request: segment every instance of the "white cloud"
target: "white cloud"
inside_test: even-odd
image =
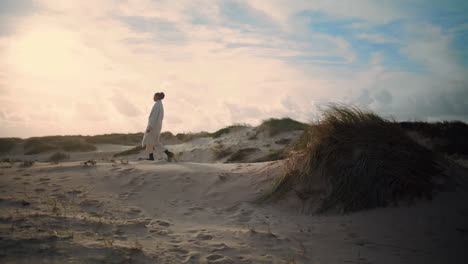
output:
[[[409,42],[404,42],[403,54],[429,68],[431,74],[394,72],[385,68],[383,54],[375,53],[365,65],[346,67],[358,60],[358,54],[348,40],[343,37],[307,32],[306,22],[290,18],[300,10],[312,10],[343,18],[359,18],[371,23],[384,23],[402,16],[396,8],[368,1],[347,1],[338,3],[327,1],[251,1],[247,3],[270,16],[283,27],[267,33],[254,27],[234,27],[224,25],[220,7],[210,1],[162,1],[157,3],[147,0],[116,1],[108,0],[95,2],[41,0],[46,10],[20,19],[16,25],[15,34],[0,38],[0,51],[4,61],[0,62],[0,87],[2,107],[0,136],[12,135],[12,131],[19,131],[21,136],[56,134],[90,134],[116,132],[136,132],[144,129],[154,92],[163,91],[167,94],[164,101],[166,112],[164,128],[173,132],[200,131],[214,131],[223,126],[239,122],[254,123],[266,118],[289,116],[306,122],[316,118],[319,108],[331,101],[359,103],[382,113],[403,117],[423,115],[416,106],[426,109],[428,103],[416,98],[424,94],[438,94],[441,86],[450,91],[459,91],[459,83],[467,83],[462,77],[466,70],[451,56],[449,35],[429,26],[405,29],[416,36]],[[185,38],[169,42],[160,40],[165,36],[158,29],[142,31],[134,30],[122,20],[122,16],[136,16],[169,21]],[[441,95],[456,106],[447,115],[463,112],[464,105],[446,93]],[[362,34],[358,36],[379,43],[392,41],[381,34]],[[192,24],[194,14],[204,16],[209,20],[209,24]],[[307,59],[307,62],[295,62],[294,58]],[[327,64],[342,65],[338,67],[323,66]],[[329,58],[340,58],[336,62]]]

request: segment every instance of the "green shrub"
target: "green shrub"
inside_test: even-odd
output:
[[[66,154],[61,152],[57,152],[48,157],[48,161],[53,163],[56,164],[57,164],[62,161],[69,158],[69,155]]]
[[[436,160],[434,153],[416,144],[397,123],[386,120],[373,113],[356,108],[334,105],[324,112],[322,120],[310,126],[303,135],[287,160],[287,171],[285,175],[277,180],[273,185],[259,200],[267,200],[281,195],[294,189],[300,199],[306,200],[310,197],[315,197],[310,202],[311,210],[318,212],[324,212],[331,209],[347,212],[377,207],[383,207],[397,203],[402,199],[410,199],[421,196],[430,198],[434,188],[433,178],[441,175],[442,168]]]

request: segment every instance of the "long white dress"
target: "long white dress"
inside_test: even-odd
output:
[[[163,146],[160,141],[160,135],[162,127],[162,123],[164,116],[164,108],[161,100],[157,100],[154,104],[148,119],[147,130],[146,128],[142,142],[142,147],[145,147],[146,153],[151,153],[155,152],[158,153],[163,151]],[[150,132],[146,132],[149,128]]]

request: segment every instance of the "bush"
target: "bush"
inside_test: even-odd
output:
[[[294,190],[299,198],[309,202],[310,209],[320,213],[332,209],[347,212],[377,207],[383,207],[394,204],[405,198],[412,199],[416,197],[431,197],[433,190],[433,178],[441,174],[442,169],[436,161],[433,153],[412,141],[398,123],[387,121],[373,113],[360,110],[358,108],[341,106],[332,106],[323,113],[323,118],[317,123],[310,126],[303,135],[287,160],[287,171],[259,200],[266,200],[285,193]]]
[[[48,158],[48,161],[54,163],[54,164],[58,164],[59,162],[69,158],[69,155],[66,154],[61,152],[57,152],[53,154]]]

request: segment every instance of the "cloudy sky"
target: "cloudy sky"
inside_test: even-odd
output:
[[[117,132],[140,132],[145,128],[154,92],[166,92],[164,130],[179,132],[213,131],[234,123],[258,124],[263,119],[286,116],[303,121],[315,121],[322,108],[330,102],[353,104],[397,120],[468,120],[468,0],[230,0],[170,1],[158,0],[98,0],[94,1],[56,0],[0,0],[0,137],[22,137],[73,134],[97,134]]]

